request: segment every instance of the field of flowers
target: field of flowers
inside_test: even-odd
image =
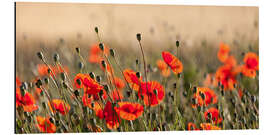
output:
[[[259,63],[258,50],[259,46],[257,42],[252,42],[248,45],[239,44],[233,46],[221,41],[219,45],[213,45],[205,40],[197,47],[187,47],[183,41],[175,41],[175,44],[168,44],[164,50],[152,49],[154,45],[146,47],[142,33],[133,36],[138,44],[138,51],[133,51],[127,44],[121,47],[111,46],[109,42],[103,41],[99,30],[96,26],[91,32],[96,33],[98,41],[85,48],[78,45],[73,48],[66,48],[64,39],[61,39],[57,49],[50,47],[40,50],[35,53],[28,54],[33,61],[38,59],[38,63],[33,70],[30,65],[16,64],[16,133],[37,133],[44,132],[48,133],[77,132],[111,132],[144,131],[171,131],[194,130],[253,129],[259,129],[259,108],[258,104],[259,90]],[[63,64],[67,61],[72,61],[72,64]],[[29,73],[22,73],[20,69]]]

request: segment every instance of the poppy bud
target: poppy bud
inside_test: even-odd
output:
[[[178,40],[176,42],[176,47],[179,47],[180,44]]]
[[[94,102],[92,102],[91,105],[92,108],[96,107],[95,106]]]
[[[183,94],[184,97],[187,97],[187,91],[185,89],[182,94]]]
[[[66,74],[65,76],[64,72],[61,72],[60,74],[62,81],[65,81],[66,79]]]
[[[77,47],[75,49],[78,54],[80,54],[80,49],[81,48]]]
[[[92,72],[90,72],[89,75],[92,79],[95,79],[95,74]]]
[[[121,128],[119,126],[117,129],[118,132],[121,132]]]
[[[100,76],[96,76],[97,83],[98,81],[100,84],[101,80],[101,77]]]
[[[27,82],[23,82],[22,84],[22,88],[26,90],[27,88],[28,90],[28,86]]]
[[[173,85],[174,90],[175,88],[176,90],[177,85],[175,82]]]
[[[232,105],[235,105],[235,99],[231,98],[230,100]]]
[[[46,103],[44,102],[42,102],[42,106],[45,111],[46,108]]]
[[[197,106],[197,110],[199,113],[202,109],[201,106]]]
[[[44,81],[47,85],[49,83],[49,79],[48,78],[44,78]]]
[[[115,53],[113,49],[110,49],[110,55],[113,57],[115,57]]]
[[[103,59],[101,62],[103,68],[106,69],[106,63]]]
[[[54,61],[57,62],[58,62],[60,58],[59,56],[60,55],[56,53],[55,55],[54,53]]]
[[[103,86],[105,91],[108,92],[109,92],[109,88],[108,85],[104,84],[106,85]]]
[[[58,120],[56,120],[55,123],[57,127],[60,126],[60,121]]]
[[[222,88],[221,93],[221,95],[224,96],[225,94],[225,92]]]
[[[212,115],[209,111],[207,114],[207,119],[211,119],[210,120],[212,119]]]
[[[98,35],[98,27],[95,27],[95,31]]]
[[[140,64],[139,63],[139,60],[137,58],[136,60],[136,65]]]
[[[79,91],[77,90],[75,90],[74,93],[77,98],[79,95]]]
[[[40,96],[44,96],[44,91],[42,90],[41,89]]]
[[[136,36],[138,41],[140,42],[141,40],[141,34],[139,32]]]
[[[105,44],[101,43],[100,42],[99,47],[103,52],[104,50],[104,45]]]
[[[33,88],[33,83],[31,82],[29,82],[29,87],[32,88]]]
[[[79,69],[83,69],[84,65],[82,62],[79,62],[78,67],[79,65]]]
[[[126,94],[127,92],[127,97],[130,97],[131,96],[131,92],[132,91],[128,90],[127,90]]]
[[[67,89],[68,87],[68,85],[64,82],[62,83],[64,88]]]
[[[199,93],[202,99],[204,100],[205,98],[205,94],[201,92]]]
[[[221,89],[224,90],[224,86],[225,85],[221,84]]]
[[[44,60],[44,57],[42,52],[38,52],[37,55],[39,59]]]
[[[140,72],[136,72],[137,79],[138,78],[142,77],[141,76]]]

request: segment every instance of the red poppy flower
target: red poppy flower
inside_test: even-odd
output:
[[[217,71],[216,72],[216,78],[217,82],[219,82],[223,85],[225,90],[231,90],[233,89],[235,84],[237,83],[236,78],[236,76],[238,72],[232,67],[227,65],[222,65],[224,66],[219,67]]]
[[[194,130],[200,130],[198,129],[197,129],[195,124],[191,122],[189,122],[188,125],[188,129],[189,131]]]
[[[117,89],[122,90],[125,86],[125,82],[121,79],[117,77],[116,77],[113,79],[111,80],[113,81],[115,86],[116,86]]]
[[[16,87],[19,87],[21,85],[21,81],[20,81],[19,77],[16,77]]]
[[[16,107],[22,106],[25,112],[30,112],[34,111],[38,109],[38,107],[39,106],[35,105],[35,100],[33,96],[29,92],[25,91],[25,93],[23,97],[21,94],[20,88],[16,88]]]
[[[211,108],[209,108],[204,114],[205,119],[208,120],[209,120],[209,115],[211,115],[211,120],[216,124],[217,124],[222,122],[222,118],[219,117],[219,110],[213,107]]]
[[[157,62],[157,66],[161,72],[161,73],[163,77],[168,77],[170,75],[170,71],[166,63],[162,60],[158,60]]]
[[[83,105],[88,107],[94,110],[96,114],[96,116],[97,116],[101,119],[103,119],[103,111],[101,105],[98,101],[94,101],[93,96],[89,97],[87,96],[89,95],[85,94],[84,95],[82,98]]]
[[[230,50],[229,45],[225,44],[221,42],[220,45],[220,47],[218,53],[218,59],[222,62],[224,63],[227,59],[229,56],[229,54]]]
[[[140,99],[143,98],[145,105],[155,106],[157,105],[164,99],[165,93],[164,87],[159,83],[155,81],[149,81],[151,82],[143,83],[141,85],[141,89],[139,90],[138,95]]]
[[[59,112],[63,115],[64,115],[69,112],[70,108],[70,106],[66,103],[63,102],[65,101],[58,99],[54,99],[50,102],[48,102],[48,105],[51,111],[54,112],[54,109]],[[51,107],[53,106],[53,108]],[[52,106],[51,105],[52,103]]]
[[[114,101],[118,101],[123,99],[124,97],[121,91],[114,89],[116,90],[113,90],[110,94],[110,95],[113,100]]]
[[[107,101],[106,105],[103,111],[103,115],[106,121],[106,124],[109,129],[115,129],[119,127],[121,119],[120,121],[120,119],[119,115],[115,110],[115,109],[110,101]]]
[[[118,102],[119,107],[115,107],[116,112],[119,113],[121,118],[127,120],[134,120],[141,116],[143,112],[144,109],[142,105],[137,103],[125,102]]]
[[[138,91],[140,86],[140,84],[142,81],[142,77],[140,77],[140,79],[136,76],[136,72],[132,71],[134,70],[129,69],[125,69],[123,72],[124,76],[126,80],[130,85],[133,90]]]
[[[90,49],[89,54],[89,62],[92,63],[100,63],[103,59],[102,55],[102,51],[99,47],[99,44],[93,44]],[[108,47],[104,45],[104,53],[106,56],[109,52],[109,51]]]
[[[227,56],[229,57],[225,60],[224,64],[227,65],[232,66],[230,67],[235,67],[237,63],[237,62],[234,56]]]
[[[55,133],[56,131],[56,126],[52,123],[50,122],[49,118],[45,118],[40,116],[36,116],[37,124],[38,129],[42,132],[47,133]]]
[[[163,54],[162,55],[163,59],[165,62],[172,70],[175,74],[181,73],[183,70],[183,66],[181,61],[176,57],[170,53],[165,51],[161,53]]]
[[[85,89],[84,88],[85,92],[86,93],[92,95],[98,94],[100,91],[101,90],[103,89],[103,86],[101,85],[93,79],[89,77],[85,78],[84,78],[83,82]]]
[[[221,130],[221,128],[214,125],[210,123],[201,123],[200,126],[202,130]]]
[[[198,87],[197,90],[196,94],[195,92],[193,96],[197,101],[197,104],[191,106],[194,106],[192,107],[201,106],[208,106],[209,104],[213,104],[217,103],[217,97],[215,93],[212,89],[205,87]],[[201,94],[204,94],[204,100],[201,95]]]
[[[256,75],[256,71],[259,70],[259,57],[254,53],[252,52],[250,52],[246,54],[243,61],[244,61],[245,64],[242,67],[242,71],[243,75],[247,76],[248,77],[254,78]]]
[[[87,74],[78,73],[74,78],[74,87],[78,89],[83,88],[83,82],[84,78],[89,78],[89,75]]]

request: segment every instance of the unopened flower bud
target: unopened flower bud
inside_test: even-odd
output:
[[[193,88],[193,93],[197,93],[197,87],[195,85]]]
[[[140,72],[136,72],[137,79],[138,78],[142,77],[141,76]]]
[[[78,97],[80,93],[78,92],[80,91],[76,90],[75,89],[74,94],[77,98]]]
[[[104,51],[104,45],[105,44],[101,43],[99,45],[100,50]]]
[[[42,52],[38,52],[37,55],[39,59],[44,60],[44,57]]]
[[[60,58],[59,56],[60,55],[56,53],[55,55],[54,53],[54,57],[53,57],[55,62],[58,62]]]
[[[103,68],[106,69],[106,63],[103,59],[101,62]]]
[[[95,31],[98,35],[98,27],[95,27]]]
[[[49,83],[49,79],[48,78],[44,78],[44,81],[47,85]]]
[[[101,76],[96,76],[97,83],[98,81],[100,84],[101,80]]]
[[[83,69],[84,65],[82,62],[79,62],[78,67],[79,65],[79,69]]]
[[[61,71],[60,76],[63,82],[64,81],[66,80],[66,76],[63,71],[62,73]]]
[[[136,60],[136,65],[140,64],[139,63],[139,60],[137,58]]]
[[[62,83],[64,88],[67,89],[68,87],[68,85],[64,82]]]
[[[115,57],[115,53],[113,49],[110,49],[110,55],[113,57]]]
[[[103,86],[105,91],[108,92],[109,92],[109,88],[108,85],[104,84],[106,85]]]
[[[180,44],[178,40],[176,42],[176,47],[179,47]]]
[[[42,82],[39,78],[36,83],[37,88],[40,88],[42,86]]]
[[[77,47],[75,49],[78,54],[80,54],[80,49],[81,48]]]

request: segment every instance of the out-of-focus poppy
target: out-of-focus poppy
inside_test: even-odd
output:
[[[228,65],[224,65],[220,67],[219,67],[217,71],[216,72],[216,78],[217,82],[222,83],[220,84],[224,86],[224,90],[231,90],[233,89],[235,84],[237,83],[236,78],[236,74],[237,76],[238,71],[237,71],[232,67]]]
[[[92,63],[100,63],[103,59],[102,55],[102,51],[99,47],[99,44],[95,44],[91,45],[91,47],[89,53],[89,62]],[[106,56],[109,52],[109,50],[107,46],[105,44],[104,47],[104,53]]]
[[[52,70],[50,74],[51,76],[54,75],[58,74],[62,72],[64,72],[68,73],[69,71],[68,67],[64,66],[65,67],[58,66],[60,65],[56,66],[53,66],[49,65],[51,69]],[[37,66],[37,70],[40,76],[44,76],[49,75],[48,71],[49,67],[45,64],[38,64]]]
[[[192,107],[201,106],[208,106],[209,104],[213,104],[217,103],[217,97],[215,93],[212,89],[205,87],[197,87],[197,91],[198,92],[194,93],[193,97],[197,100],[197,104],[191,106],[194,106]],[[203,96],[205,97],[202,97]]]
[[[114,86],[115,85],[117,89],[121,90],[125,87],[125,83],[121,78],[115,77],[112,79],[110,79],[114,82]]]
[[[124,97],[121,91],[116,89],[114,90],[110,93],[110,97],[111,97],[113,101],[118,101],[123,99]]]
[[[152,81],[144,83],[141,84],[141,88],[138,93],[138,95],[140,99],[143,98],[145,105],[155,106],[157,105],[164,99],[165,93],[164,87],[159,83],[155,81]]]
[[[241,88],[238,89],[238,94],[240,98],[241,99],[243,95],[243,92]]]
[[[109,129],[115,129],[119,127],[121,121],[120,118],[119,113],[116,112],[114,107],[110,101],[107,101],[106,105],[103,111],[103,115],[106,121],[106,124]]]
[[[203,83],[205,87],[216,87],[218,83],[217,82],[215,78],[215,74],[211,73],[208,73],[210,74],[207,74],[205,79]]]
[[[219,60],[224,63],[227,59],[229,56],[230,49],[229,45],[225,44],[222,42],[220,44],[219,52],[218,50],[218,55],[217,55]]]
[[[143,112],[144,109],[142,105],[137,103],[125,102],[118,102],[119,107],[115,107],[116,112],[119,113],[119,114],[122,119],[129,120],[134,120],[141,116]]]
[[[204,114],[205,119],[207,120],[211,120],[216,124],[221,123],[222,122],[222,118],[219,117],[219,110],[216,108],[212,107],[208,109]]]
[[[197,129],[195,124],[191,122],[189,122],[188,125],[188,129],[189,131],[194,130],[200,130],[198,129]]]
[[[130,85],[133,90],[138,91],[140,87],[140,83],[142,83],[142,75],[139,79],[136,75],[136,72],[132,71],[134,70],[129,69],[125,69],[123,72],[124,76],[126,80]]]
[[[56,126],[48,119],[50,118],[45,118],[40,116],[36,116],[37,124],[38,129],[42,132],[47,133],[55,133],[56,131]]]
[[[93,96],[89,97],[88,96],[86,93],[82,98],[83,105],[88,107],[94,110],[96,114],[96,116],[97,116],[101,119],[103,119],[103,112],[101,104],[100,105],[99,101],[95,101],[93,100]]]
[[[166,63],[162,60],[158,60],[157,62],[157,66],[159,70],[160,70],[163,77],[168,77],[170,75],[170,71]]]
[[[176,57],[170,53],[165,51],[161,53],[163,54],[162,55],[163,59],[167,65],[171,68],[174,73],[177,74],[181,73],[183,70],[183,66],[181,61]]]
[[[256,71],[259,70],[259,57],[257,56],[258,55],[252,52],[250,52],[246,54],[243,61],[244,61],[244,65],[242,67],[242,71],[243,75],[247,76],[248,77],[254,78],[256,75]]]
[[[50,109],[52,112],[57,111],[61,113],[63,115],[64,115],[69,112],[70,108],[69,104],[66,103],[62,100],[58,99],[54,99],[50,102],[48,102],[48,105]],[[52,107],[53,105],[53,109]]]
[[[98,94],[100,91],[101,90],[103,89],[103,86],[98,83],[98,82],[93,79],[89,77],[85,78],[84,78],[83,82],[85,89],[84,88],[85,92],[86,93],[92,95]]]
[[[38,107],[39,106],[35,105],[35,100],[33,96],[29,92],[25,91],[24,95],[21,94],[20,88],[16,88],[16,107],[21,106],[22,106],[25,112],[30,112],[34,111],[38,109]]]
[[[221,130],[221,128],[210,123],[201,123],[200,126],[201,129],[204,130]]]
[[[20,81],[19,77],[16,77],[16,87],[19,87],[21,85],[21,81]]]
[[[227,56],[229,57],[225,60],[224,64],[227,65],[232,66],[230,67],[235,67],[237,63],[237,62],[234,56],[230,55],[232,56]]]

